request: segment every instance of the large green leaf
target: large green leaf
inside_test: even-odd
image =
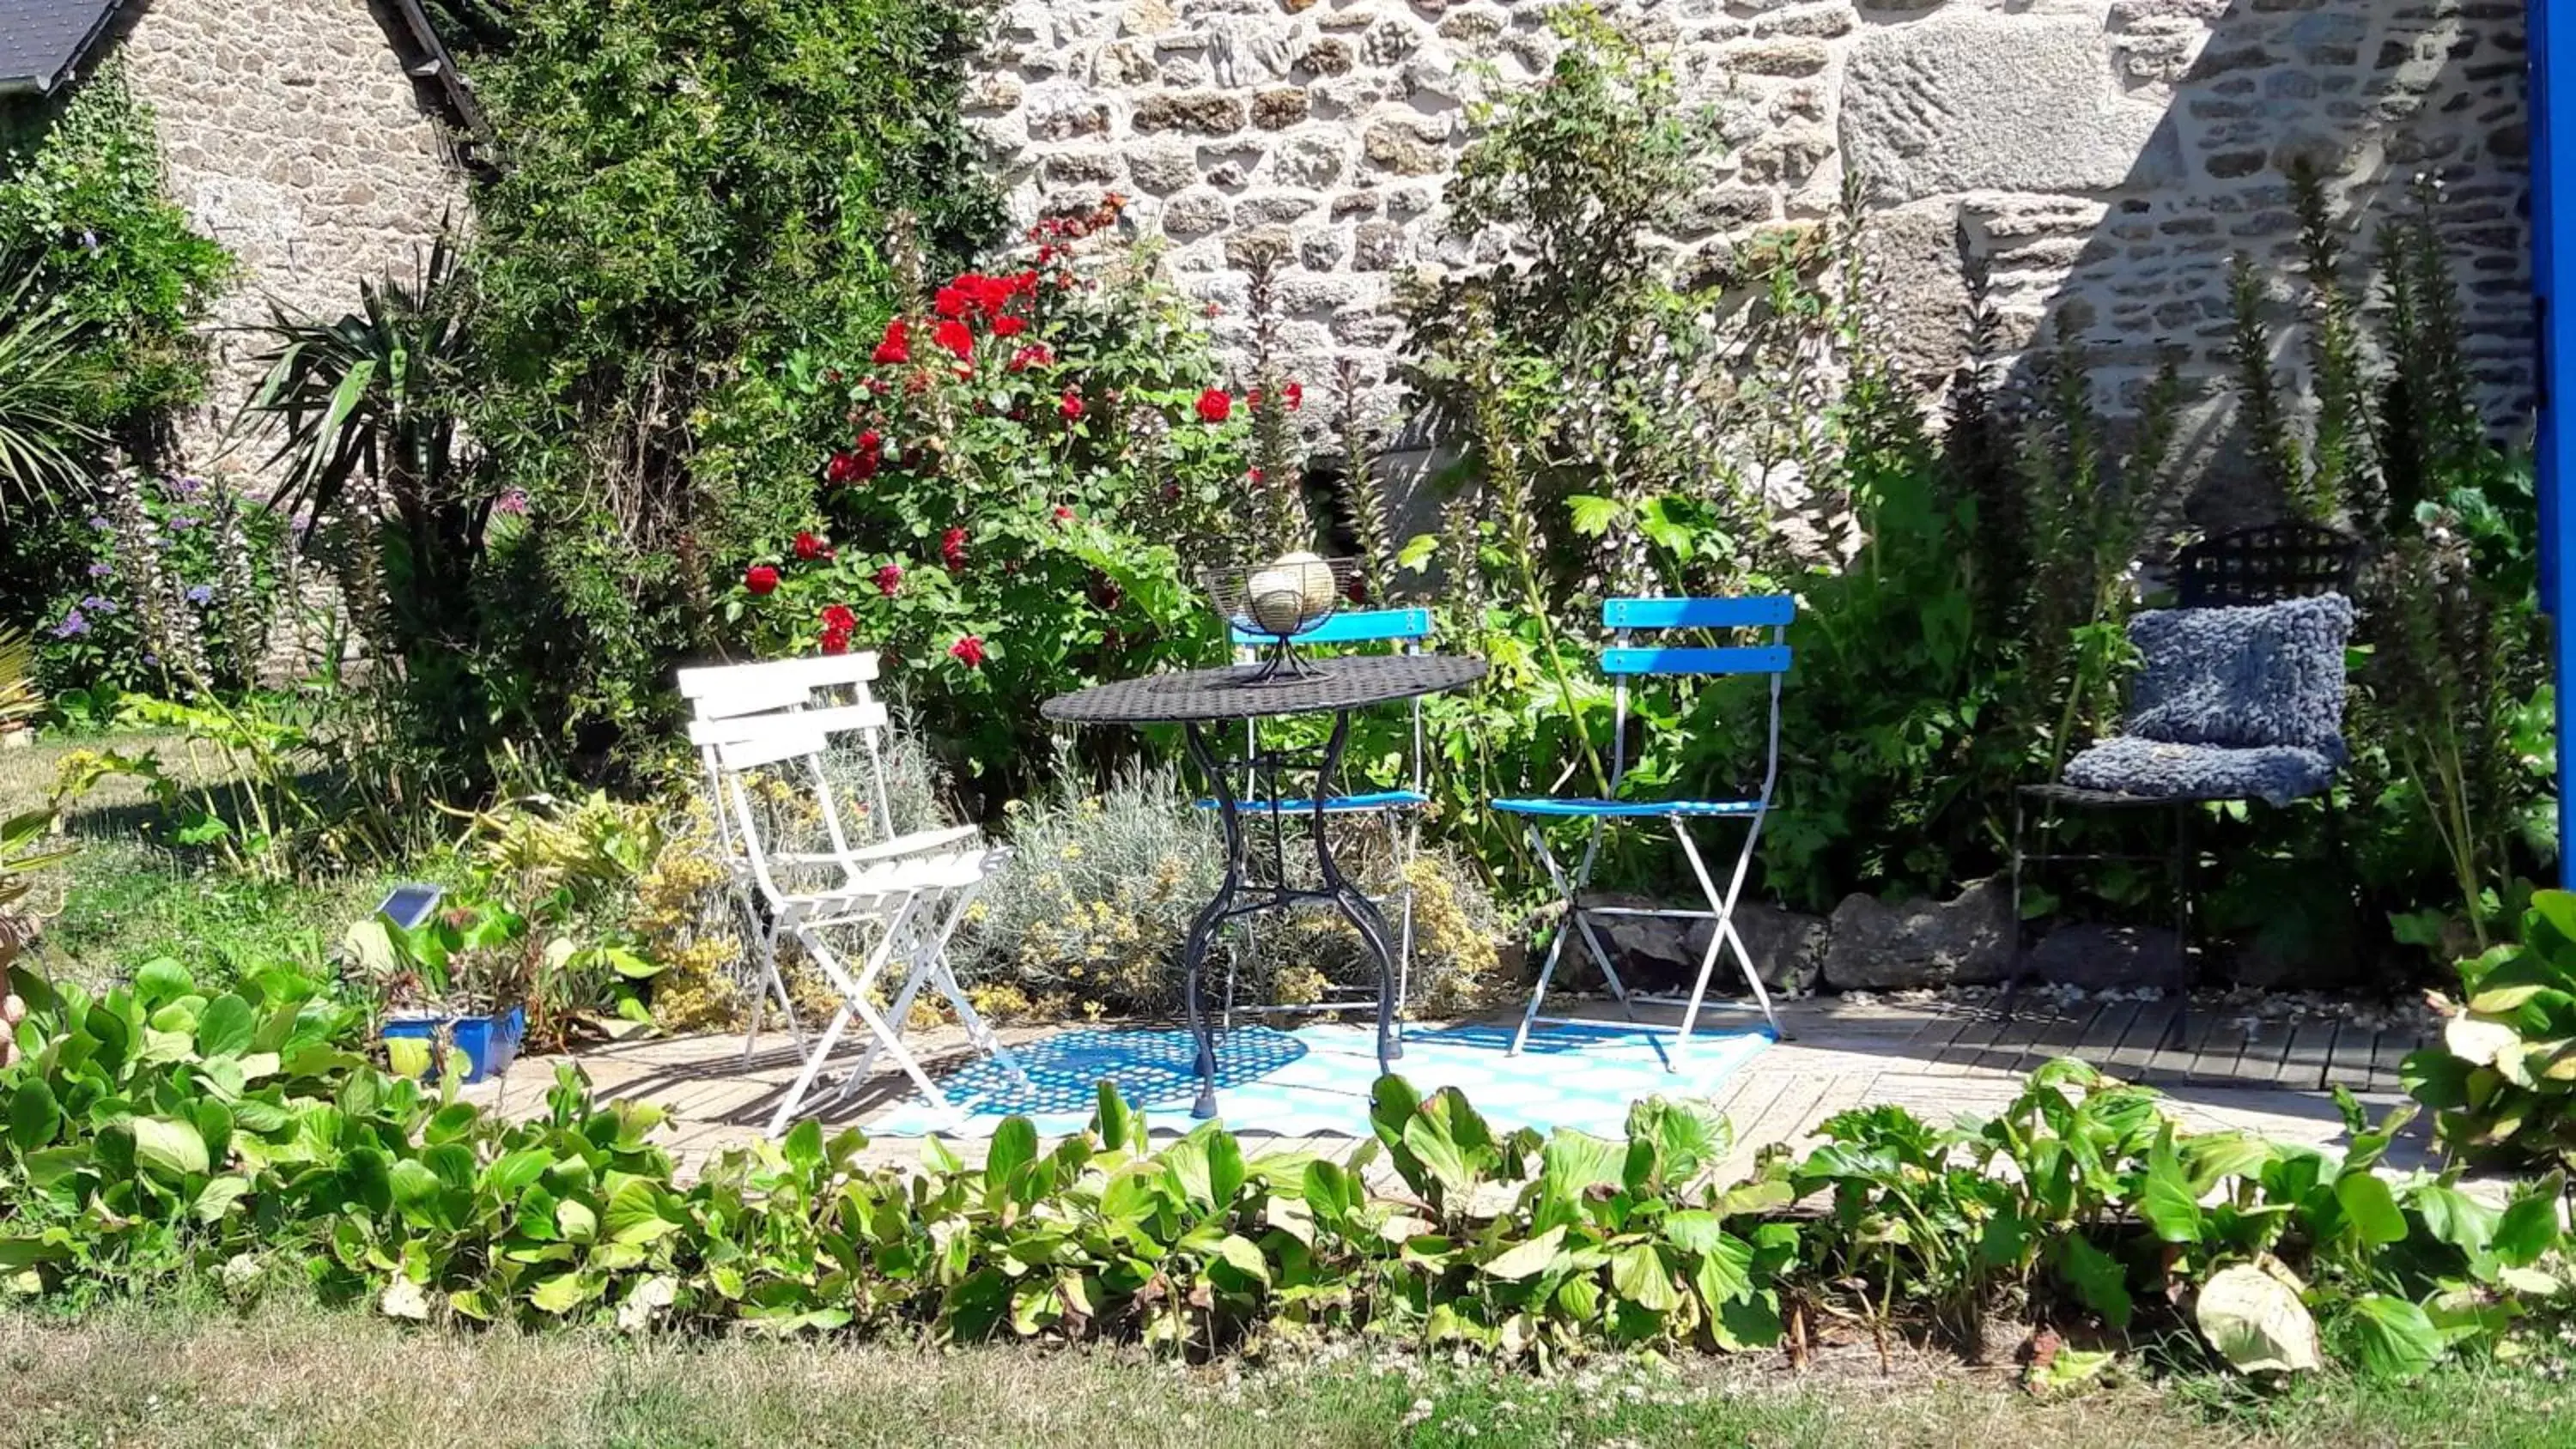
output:
[[[137,1164],[168,1178],[176,1179],[205,1174],[210,1166],[205,1142],[194,1125],[170,1119],[137,1117],[130,1121]]]
[[[1654,1313],[1666,1313],[1679,1306],[1682,1300],[1672,1281],[1671,1273],[1660,1252],[1652,1244],[1638,1244],[1619,1251],[1611,1260],[1612,1287],[1622,1298]]]
[[[2501,1217],[2500,1211],[2445,1183],[2436,1182],[2418,1188],[2411,1197],[2412,1206],[2423,1216],[2427,1228],[2434,1238],[2475,1256],[2490,1245]]]
[[[2133,1299],[2126,1285],[2126,1273],[2120,1262],[2091,1243],[2078,1232],[2061,1240],[2060,1269],[2076,1292],[2077,1298],[2115,1328],[2126,1329],[2133,1311]]]
[[[2376,1246],[2402,1242],[2407,1234],[2406,1223],[2387,1182],[2370,1171],[2344,1173],[2335,1183],[2335,1195],[2349,1224],[2364,1243]]]
[[[996,1127],[988,1147],[985,1166],[986,1182],[997,1186],[1007,1183],[1013,1174],[1037,1157],[1039,1144],[1034,1124],[1024,1116],[1013,1114]]]
[[[2150,1156],[2138,1206],[2139,1213],[2161,1241],[2176,1244],[2196,1244],[2202,1236],[2203,1218],[2198,1196],[2185,1173],[2175,1147],[2173,1129],[2169,1124],[2161,1131]]]
[[[201,1057],[238,1057],[251,1051],[258,1019],[250,1004],[238,995],[228,993],[212,999],[199,1017],[196,1032],[196,1050]]]
[[[2410,1301],[2374,1293],[2355,1300],[2351,1306],[2351,1321],[2364,1367],[2378,1376],[2409,1379],[2427,1370],[2440,1358],[2443,1348],[2441,1334],[2422,1307]]]
[[[23,1081],[11,1095],[8,1108],[9,1137],[20,1152],[35,1151],[51,1142],[60,1125],[62,1115],[54,1093],[40,1076]]]
[[[2498,1220],[2491,1247],[2506,1264],[2526,1268],[2561,1241],[2558,1202],[2563,1192],[2563,1175],[2554,1172],[2514,1197]]]
[[[1546,1269],[1554,1260],[1567,1231],[1566,1227],[1560,1224],[1514,1246],[1480,1264],[1478,1269],[1488,1277],[1515,1281],[1531,1277]]]

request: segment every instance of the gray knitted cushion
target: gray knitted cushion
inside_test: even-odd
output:
[[[2346,756],[2340,730],[2345,694],[2344,652],[2355,618],[2350,600],[2331,594],[2254,606],[2145,611],[2133,616],[2128,633],[2144,660],[2134,680],[2124,734],[2169,743],[2245,748],[2279,746],[2318,751],[2339,764]]]
[[[2122,735],[2096,744],[2068,761],[2063,780],[2077,787],[2161,799],[2261,799],[2276,806],[2321,791],[2331,783],[2339,761],[2318,750],[2289,746],[2227,747],[2169,743]]]

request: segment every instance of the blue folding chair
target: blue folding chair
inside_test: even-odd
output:
[[[1409,869],[1418,854],[1422,808],[1426,805],[1422,700],[1412,700],[1409,779],[1402,787],[1327,794],[1322,806],[1327,817],[1376,816],[1400,817],[1400,827],[1391,824],[1397,874],[1396,891],[1375,903],[1396,918],[1397,994],[1394,1009],[1399,1022],[1406,1007],[1413,933],[1413,887]],[[1392,645],[1406,653],[1419,653],[1432,631],[1432,615],[1426,607],[1337,613],[1293,637],[1297,645]],[[1376,985],[1347,1000],[1237,1008],[1237,972],[1244,959],[1257,959],[1257,938],[1251,916],[1242,918],[1243,951],[1230,953],[1220,1029],[1231,1029],[1233,1016],[1323,1014],[1376,1003]],[[1273,799],[1247,767],[1243,787],[1237,793],[1240,813],[1270,819],[1273,869],[1284,866],[1280,832],[1282,817],[1312,816],[1314,799]],[[1276,637],[1236,628],[1230,634],[1241,658],[1247,651],[1276,645]],[[1258,754],[1257,724],[1246,720],[1246,760]],[[1216,810],[1215,799],[1198,800],[1200,809]],[[1318,790],[1331,790],[1330,782],[1319,782]]]
[[[1756,848],[1778,772],[1781,682],[1792,661],[1785,635],[1797,607],[1791,595],[1735,598],[1612,599],[1605,602],[1602,615],[1615,640],[1602,656],[1602,667],[1615,683],[1614,764],[1607,798],[1512,798],[1490,802],[1497,811],[1530,817],[1529,838],[1567,907],[1567,919],[1551,943],[1510,1052],[1518,1054],[1535,1024],[1598,1026],[1597,1022],[1539,1015],[1568,935],[1579,935],[1631,1021],[1637,1004],[1680,1005],[1685,1010],[1665,1066],[1674,1071],[1698,1017],[1720,950],[1731,945],[1774,1036],[1784,1037],[1761,978],[1731,918]],[[1630,680],[1638,675],[1769,675],[1768,759],[1757,798],[1652,801],[1621,799]],[[1579,900],[1596,863],[1605,821],[1659,819],[1669,822],[1709,903],[1707,910],[1586,906]],[[1714,921],[1710,942],[1687,998],[1630,993],[1587,917],[1636,916]],[[1717,890],[1688,828],[1689,820],[1714,818],[1747,821],[1743,847],[1723,895]],[[1768,643],[1718,647],[1632,648],[1632,631],[1672,628],[1768,630]],[[1590,824],[1585,851],[1571,881],[1550,851],[1542,826],[1547,820],[1582,819]],[[1640,1023],[1645,1030],[1672,1031],[1676,1028]]]

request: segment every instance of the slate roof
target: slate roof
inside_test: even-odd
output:
[[[30,88],[47,93],[60,84],[91,45],[105,32],[118,0],[0,0],[0,92]]]

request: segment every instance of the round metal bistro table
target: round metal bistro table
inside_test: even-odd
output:
[[[1354,710],[1451,690],[1473,683],[1487,672],[1482,659],[1418,654],[1338,657],[1317,662],[1311,675],[1266,677],[1260,665],[1169,673],[1091,687],[1050,700],[1041,709],[1049,720],[1075,724],[1181,724],[1190,755],[1208,779],[1222,822],[1228,856],[1219,893],[1194,917],[1183,954],[1185,1002],[1200,1087],[1192,1115],[1201,1120],[1217,1115],[1214,1041],[1201,1007],[1201,976],[1216,929],[1232,918],[1309,902],[1330,902],[1347,918],[1380,966],[1377,1037],[1381,1071],[1403,1054],[1393,1027],[1396,969],[1388,925],[1376,905],[1342,877],[1324,828]],[[1320,888],[1290,886],[1282,871],[1268,884],[1249,883],[1247,842],[1230,772],[1211,748],[1208,726],[1330,711],[1335,719],[1321,752],[1258,748],[1236,763],[1270,803],[1276,826],[1281,769],[1314,769],[1312,830]]]

